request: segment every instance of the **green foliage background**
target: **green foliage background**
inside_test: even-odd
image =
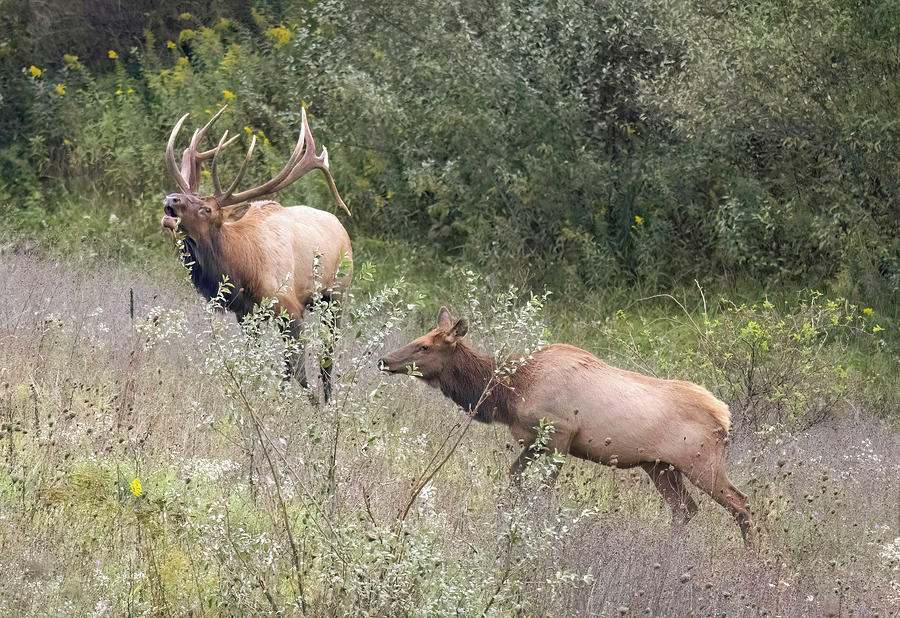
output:
[[[616,285],[665,286],[694,280],[828,286],[891,313],[900,283],[900,123],[896,113],[900,83],[900,3],[796,0],[777,2],[608,1],[506,2],[425,1],[371,2],[303,1],[115,3],[99,0],[44,4],[5,0],[0,31],[0,83],[3,111],[0,133],[0,202],[9,222],[26,231],[57,226],[108,237],[108,212],[127,224],[126,252],[156,243],[159,198],[172,187],[161,162],[165,140],[176,119],[189,110],[194,127],[224,102],[231,105],[220,126],[267,138],[253,171],[260,180],[285,158],[297,134],[301,104],[307,104],[318,143],[328,145],[338,185],[353,210],[352,235],[405,240],[437,256],[459,258],[560,288],[595,288]],[[315,177],[287,190],[283,201],[330,205],[323,180]],[[90,223],[70,223],[81,215],[93,216]]]

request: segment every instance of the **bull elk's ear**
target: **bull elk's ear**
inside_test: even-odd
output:
[[[439,312],[437,323],[438,327],[446,331],[450,331],[453,326],[453,319],[448,309],[442,306]]]

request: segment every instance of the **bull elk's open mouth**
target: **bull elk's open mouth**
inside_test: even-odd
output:
[[[180,217],[177,217],[173,208],[166,206],[164,209],[164,215],[161,220],[161,225],[173,231],[176,231],[180,222]]]

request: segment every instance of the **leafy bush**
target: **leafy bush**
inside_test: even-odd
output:
[[[614,343],[614,358],[626,354],[630,363],[646,373],[692,380],[704,385],[731,406],[734,431],[738,433],[783,426],[797,431],[848,412],[857,413],[861,407],[890,414],[894,411],[889,401],[897,394],[888,368],[883,374],[876,368],[887,367],[893,362],[877,315],[872,308],[862,308],[842,298],[830,299],[817,290],[800,294],[793,302],[738,304],[723,298],[707,309],[705,297],[699,319],[695,319],[689,312],[661,319],[667,330],[645,315],[634,316],[621,311],[601,325],[602,332]]]
[[[0,198],[16,223],[37,230],[61,197],[94,217],[112,210],[148,242],[156,221],[151,205],[171,186],[160,160],[168,129],[188,110],[197,124],[224,103],[231,107],[219,124],[261,142],[249,182],[271,176],[295,141],[300,107],[306,102],[319,143],[328,145],[338,183],[354,210],[353,235],[417,240],[440,256],[451,255],[514,275],[527,269],[528,285],[575,289],[639,283],[650,287],[707,278],[834,284],[845,296],[864,297],[882,313],[892,312],[898,284],[896,153],[900,151],[892,118],[899,64],[891,53],[893,5],[887,1],[862,10],[841,1],[793,0],[776,9],[765,3],[709,8],[686,0],[672,3],[500,2],[489,9],[468,3],[405,0],[386,6],[332,2],[260,2],[251,11],[226,3],[178,15],[164,2],[142,17],[124,10],[123,21],[147,20],[87,52],[73,40],[40,41],[41,30],[75,9],[58,10],[41,21],[26,8],[9,14],[8,48],[1,74],[14,114],[0,143]],[[330,204],[324,182],[315,176],[284,191],[284,203]]]

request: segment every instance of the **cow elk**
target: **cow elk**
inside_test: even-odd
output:
[[[739,526],[744,542],[750,546],[755,536],[746,496],[734,487],[725,474],[724,453],[730,421],[729,407],[700,385],[684,381],[658,379],[613,367],[586,351],[563,343],[542,347],[511,373],[499,371],[494,358],[474,351],[462,340],[468,329],[466,319],[454,320],[446,308],[440,310],[437,328],[379,359],[380,369],[392,373],[411,373],[431,386],[438,388],[478,422],[507,424],[514,438],[526,446],[509,471],[514,481],[537,454],[530,447],[538,437],[537,428],[543,418],[552,424],[548,447],[579,458],[619,468],[643,467],[678,521],[687,522],[699,508],[684,487],[683,476],[729,511]]]
[[[201,128],[195,131],[189,145],[183,152],[180,169],[175,159],[174,149],[177,136],[187,114],[176,123],[168,141],[165,158],[167,167],[180,192],[165,196],[162,226],[183,235],[184,260],[195,288],[207,299],[215,298],[225,275],[234,287],[226,300],[226,308],[235,313],[239,321],[264,299],[274,301],[272,311],[277,315],[283,309],[291,319],[288,328],[289,335],[297,337],[303,316],[320,293],[324,301],[333,303],[334,327],[339,326],[341,298],[346,294],[352,275],[352,250],[348,234],[338,219],[330,213],[306,206],[285,207],[273,200],[249,201],[280,191],[313,169],[322,169],[335,200],[350,215],[339,195],[329,171],[327,149],[317,156],[304,108],[299,139],[285,166],[270,180],[254,188],[236,192],[253,154],[256,141],[255,135],[235,179],[226,189],[221,188],[216,166],[221,152],[236,139],[225,132],[215,147],[204,151],[199,149],[203,136],[224,111],[225,106]],[[199,191],[202,162],[211,159],[212,195],[202,196]],[[325,400],[329,397],[331,386],[330,348],[320,364]],[[302,357],[289,360],[294,376],[305,388],[307,384]]]

